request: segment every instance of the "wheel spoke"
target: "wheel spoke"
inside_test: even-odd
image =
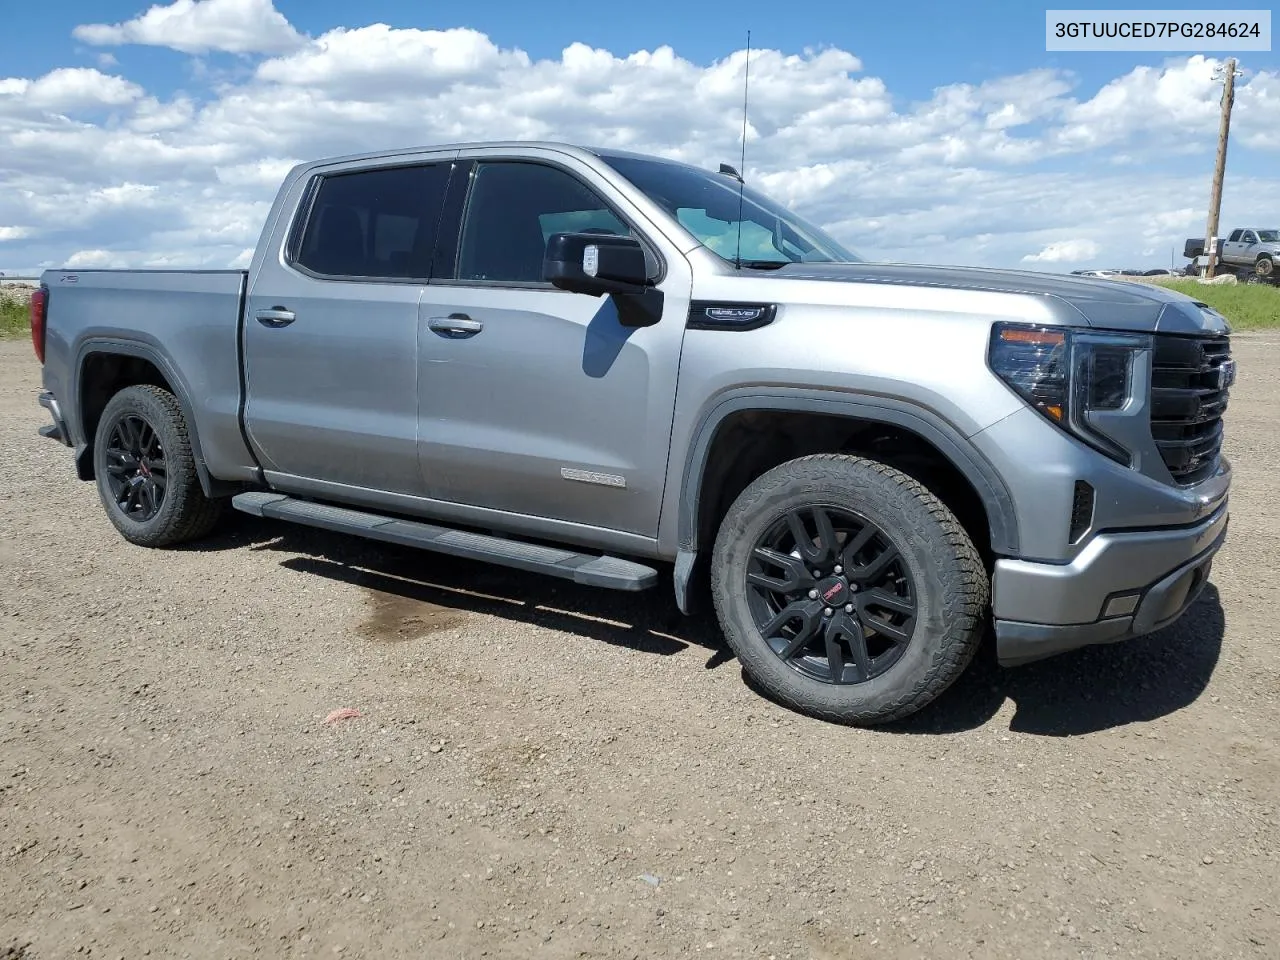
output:
[[[897,596],[882,589],[873,589],[863,593],[861,597],[861,607],[869,606],[878,607],[897,613],[906,614],[915,614],[915,603],[909,599]]]
[[[167,478],[162,468],[151,466],[151,479],[153,483],[159,490],[163,491],[167,485]]]
[[[862,619],[864,625],[878,635],[894,644],[903,644],[908,642],[914,629],[914,617],[910,617],[900,625],[896,625],[888,621],[873,616],[869,616]]]
[[[790,659],[808,644],[818,631],[822,606],[816,601],[803,600],[794,602],[785,607],[767,624],[761,628],[762,635],[771,648],[784,660]],[[783,627],[800,620],[800,625],[795,634],[789,637],[781,633]]]
[[[845,661],[842,649],[841,638],[846,633],[845,620],[846,614],[842,613],[837,617],[833,617],[824,630],[825,649],[832,683],[839,684],[844,682]]]
[[[760,547],[753,551],[753,556],[763,565],[782,569],[786,575],[780,578],[757,571],[749,572],[747,578],[748,582],[761,588],[786,594],[791,594],[806,590],[813,585],[813,579],[810,571],[801,559],[764,547]]]
[[[886,548],[867,564],[856,568],[851,571],[851,576],[864,581],[876,581],[885,573],[888,568],[899,556],[898,551],[891,546]]]
[[[856,556],[870,541],[875,536],[876,530],[871,524],[866,524],[861,529],[851,540],[846,543],[842,551],[842,562],[846,570],[852,571],[857,567]]]
[[[821,508],[816,507],[809,510],[813,517],[815,529],[814,533],[810,532],[799,508],[786,514],[786,521],[795,543],[795,548],[805,563],[811,565],[825,565],[834,559],[837,546],[835,533],[828,513]]]
[[[150,456],[156,437],[155,433],[148,425],[144,423],[141,428],[139,433],[140,437],[139,449],[140,459],[145,460]]]
[[[852,629],[847,633],[855,666],[858,672],[857,683],[871,678],[870,656],[867,647],[865,634],[862,623],[854,618],[850,618]]]

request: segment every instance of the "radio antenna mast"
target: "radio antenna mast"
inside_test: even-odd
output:
[[[743,119],[739,184],[739,203],[735,260],[735,268],[741,271],[741,246],[742,218],[744,202],[743,193],[745,185],[744,181],[745,171],[745,157],[748,117],[749,67],[749,61],[751,49],[751,32],[747,30],[746,59],[744,65],[744,82]]]

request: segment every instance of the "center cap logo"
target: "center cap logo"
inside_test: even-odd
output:
[[[842,579],[830,578],[819,585],[818,590],[822,601],[829,606],[844,604],[847,590],[846,585]]]

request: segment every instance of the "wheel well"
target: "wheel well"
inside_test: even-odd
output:
[[[158,386],[173,393],[172,387],[156,365],[144,358],[126,355],[106,353],[91,353],[85,359],[82,366],[77,395],[81,428],[86,447],[77,458],[77,472],[82,480],[94,480],[92,449],[97,428],[103,411],[112,397],[125,387],[144,384]]]
[[[718,528],[732,503],[748,485],[771,468],[795,458],[818,453],[854,453],[887,463],[920,481],[948,506],[969,534],[989,570],[992,564],[990,519],[980,496],[965,475],[931,443],[906,428],[874,421],[803,412],[750,410],[732,414],[719,425],[711,445],[698,494],[698,541],[700,555],[707,558]]]

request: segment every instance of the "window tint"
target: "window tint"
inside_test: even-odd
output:
[[[1251,244],[1257,242],[1257,238],[1252,231],[1245,231],[1241,239],[1245,243]]]
[[[1233,231],[1228,238],[1228,242],[1236,242],[1241,240],[1242,230],[1238,229]]]
[[[295,262],[308,269],[324,275],[383,278],[426,278],[450,167],[446,164],[428,165],[363,171],[325,177],[320,184]]]
[[[520,162],[481,163],[476,170],[464,220],[457,276],[461,279],[519,282],[540,282],[547,239],[555,232],[595,232],[629,236],[632,231],[611,212],[605,202],[573,176],[550,166]]]

